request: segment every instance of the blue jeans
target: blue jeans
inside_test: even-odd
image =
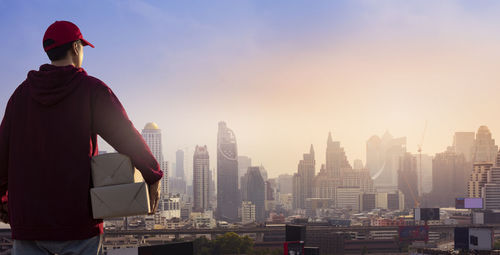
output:
[[[12,254],[15,255],[50,255],[54,254],[61,255],[75,255],[79,254],[86,255],[98,255],[102,254],[102,235],[100,235],[87,239],[82,240],[60,241],[34,241],[18,240],[14,240]]]

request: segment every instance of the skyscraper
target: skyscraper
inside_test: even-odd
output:
[[[251,158],[246,156],[238,156],[238,174],[239,186],[241,190],[241,185],[240,181],[242,177],[243,176],[245,175],[248,169],[248,167],[252,166],[251,162]]]
[[[482,189],[482,196],[484,200],[484,209],[491,210],[500,210],[500,153],[498,153],[495,165],[491,168],[487,176],[487,182]]]
[[[162,141],[161,130],[156,123],[152,122],[147,123],[142,131],[142,135],[146,143],[150,149],[153,155],[159,164],[164,174],[164,176],[161,181],[162,181],[161,186],[161,196],[164,197],[168,195],[168,163],[163,159],[162,146]]]
[[[367,141],[366,148],[366,168],[369,169],[376,186],[387,186],[396,187],[398,179],[397,171],[399,167],[399,158],[406,153],[406,137],[395,138],[387,132],[380,138],[377,136],[373,136]]]
[[[455,132],[455,134],[453,140],[453,146],[455,153],[459,154],[463,154],[467,162],[471,162],[473,154],[473,149],[475,141],[475,133],[473,132]]]
[[[494,163],[497,155],[498,150],[498,146],[495,145],[495,141],[492,137],[491,133],[487,126],[480,126],[476,134],[476,137],[473,148],[473,159],[472,159],[474,163],[479,162],[487,162]]]
[[[413,208],[416,206],[416,202],[419,201],[418,192],[418,182],[417,173],[416,158],[409,153],[405,153],[402,157],[400,157],[398,173],[398,189],[404,194],[405,198],[405,208]]]
[[[176,159],[175,172],[175,176],[184,180],[185,176],[184,175],[184,151],[182,150],[177,150],[176,153]]]
[[[432,162],[432,186],[431,201],[434,206],[446,207],[453,206],[456,197],[462,197],[466,196],[467,190],[467,181],[469,177],[466,170],[470,166],[465,157],[464,153],[457,153],[452,150],[448,150],[444,152],[436,154]]]
[[[470,178],[468,184],[468,197],[474,198],[478,198],[482,197],[482,190],[488,180],[488,175],[490,171],[493,166],[493,162],[477,162],[473,164],[473,170],[470,176]]]
[[[238,207],[241,206],[240,198],[240,194],[238,190],[238,163],[237,159],[238,155],[236,138],[233,131],[227,127],[226,122],[219,122],[218,127],[217,152],[217,217],[231,222],[237,221],[238,215]]]
[[[305,209],[305,202],[307,198],[313,198],[313,184],[315,173],[315,162],[314,149],[312,144],[309,153],[303,154],[303,159],[299,161],[297,174],[294,175],[293,186],[293,202],[294,208],[298,208]]]
[[[209,180],[210,182],[209,173],[209,156],[206,144],[204,147],[196,146],[196,148],[193,157],[193,211],[198,212],[203,212],[210,208],[209,201]]]
[[[245,176],[247,192],[246,193],[246,201],[252,202],[255,206],[255,215],[256,221],[261,222],[265,221],[265,183],[263,178],[261,175],[260,167],[249,167]]]
[[[330,176],[336,178],[340,178],[340,168],[352,168],[348,161],[345,153],[344,148],[340,147],[340,142],[332,140],[331,132],[329,132],[327,141],[326,158],[326,173]]]

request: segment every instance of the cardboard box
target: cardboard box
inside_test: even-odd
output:
[[[144,215],[150,212],[150,202],[147,184],[143,181],[138,183],[122,184],[102,187],[92,188],[91,191],[92,210],[94,219],[101,219],[140,215]]]
[[[134,168],[129,157],[122,154],[116,153],[109,153],[96,156],[91,159],[92,176],[94,187],[101,187],[113,185],[133,183],[134,181]]]

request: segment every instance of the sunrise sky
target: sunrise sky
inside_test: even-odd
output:
[[[70,20],[79,26],[85,38],[95,45],[95,50],[86,46],[83,66],[89,74],[99,78],[109,85],[121,100],[135,126],[141,130],[147,122],[154,121],[162,128],[165,158],[173,162],[177,148],[188,148],[192,151],[195,145],[208,145],[212,168],[216,168],[216,145],[217,123],[222,120],[237,134],[239,154],[251,157],[255,165],[263,165],[272,177],[285,173],[296,173],[298,161],[313,143],[318,166],[323,163],[328,132],[344,146],[349,160],[365,159],[366,140],[374,134],[381,135],[387,130],[395,136],[408,136],[408,151],[416,152],[427,120],[423,152],[432,155],[451,145],[454,131],[476,131],[480,125],[487,125],[497,139],[500,131],[500,1],[293,1],[111,1],[14,1],[0,0],[0,108],[2,117],[9,96],[25,78],[28,71],[49,61],[42,49],[42,38],[46,28],[55,20]]]

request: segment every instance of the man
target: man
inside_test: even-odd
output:
[[[98,154],[97,141],[98,134],[119,152],[130,157],[134,165],[142,174],[149,186],[152,212],[156,211],[159,191],[159,181],[163,175],[158,164],[142,137],[132,124],[118,99],[103,82],[87,74],[81,66],[83,59],[83,46],[95,47],[84,39],[78,27],[69,21],[55,21],[46,31],[43,40],[43,47],[52,63],[40,66],[39,71],[30,71],[26,79],[15,91],[8,102],[0,129],[0,194],[6,194],[7,189],[8,213],[4,204],[0,219],[9,221],[14,241],[13,254],[100,254],[103,228],[102,220],[93,220],[89,191],[91,187],[90,158]]]

